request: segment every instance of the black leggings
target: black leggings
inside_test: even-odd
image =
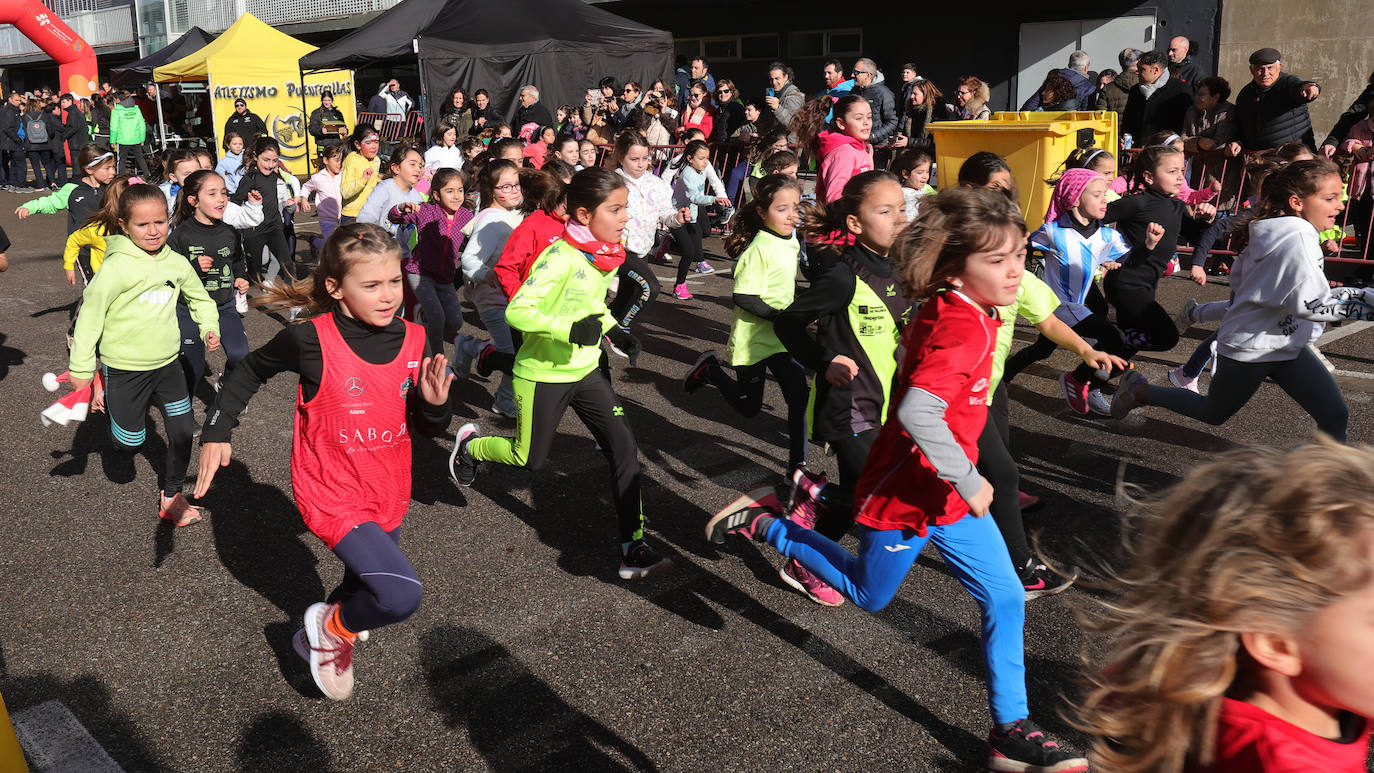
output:
[[[806,379],[806,370],[786,352],[772,355],[757,363],[734,367],[739,380],[732,378],[719,366],[708,369],[707,378],[719,391],[732,408],[747,418],[755,416],[761,411],[765,381],[765,370],[771,371],[778,382],[787,406],[787,419],[790,438],[788,470],[792,470],[805,463],[807,442],[807,406],[809,395],[809,386]]]
[[[618,273],[619,283],[615,297],[608,306],[610,312],[620,326],[628,330],[637,315],[656,299],[660,292],[659,281],[643,257],[628,251]]]
[[[1019,573],[1024,571],[1032,557],[1025,535],[1019,499],[1019,471],[1009,449],[1009,412],[1005,382],[998,386],[989,405],[988,419],[978,441],[978,470],[993,487],[994,495],[991,507],[991,514],[1002,535],[1015,570]]]
[[[1096,340],[1095,348],[1126,359],[1130,356],[1130,348],[1126,342],[1124,333],[1103,314],[1094,313],[1070,328],[1082,338]],[[1049,357],[1058,345],[1041,333],[1033,343],[1019,350],[1006,361],[1003,382],[1009,382],[1026,367]],[[1086,363],[1080,363],[1073,372],[1073,378],[1080,382],[1092,381],[1096,386],[1104,383],[1096,375],[1096,369]]]
[[[636,441],[619,399],[602,370],[595,369],[577,381],[566,383],[534,382],[518,376],[512,378],[517,411],[516,438],[480,437],[469,442],[468,453],[478,461],[488,461],[537,470],[542,467],[548,456],[562,416],[570,406],[595,438],[612,469],[612,497],[618,518],[620,542],[627,543],[643,538],[644,522],[640,494],[641,474]]]
[[[294,279],[298,276],[293,254],[289,251],[283,225],[279,223],[270,225],[265,223],[250,230],[242,231],[249,280],[260,283],[264,277],[271,278],[273,274],[271,267],[271,258],[266,264],[266,273],[262,255],[264,247],[268,249],[273,259]]]
[[[366,522],[355,527],[336,544],[332,552],[346,565],[343,579],[327,598],[328,603],[340,603],[340,619],[346,629],[353,632],[372,630],[407,619],[417,610],[422,597],[422,586],[414,569],[399,547],[400,527],[386,533],[376,522]]]
[[[186,377],[188,395],[194,397],[196,389],[206,370],[206,350],[198,325],[193,321],[188,306],[177,304],[177,315],[181,338],[180,360]],[[219,319],[219,335],[227,361],[223,376],[227,376],[234,367],[249,354],[249,345],[244,327],[235,307],[233,299],[217,306]]]
[[[836,542],[845,536],[854,522],[853,493],[866,462],[868,454],[879,433],[879,429],[875,428],[828,441],[835,453],[839,467],[838,483],[829,483],[821,492],[821,506],[814,528],[816,532]]]
[[[162,493],[169,498],[181,492],[189,462],[195,426],[181,365],[174,360],[166,365],[152,371],[126,371],[106,366],[104,370],[106,410],[110,420],[110,430],[117,450],[131,452],[139,448],[146,439],[147,412],[150,404],[156,402],[162,411],[168,439],[168,446]]]
[[[702,225],[697,222],[689,222],[670,230],[681,254],[677,269],[676,285],[680,285],[685,283],[687,275],[697,264],[704,259]]]
[[[139,145],[119,145],[117,151],[117,168],[120,174],[130,173],[134,168],[145,180],[151,176],[149,170],[141,144]]]
[[[1122,284],[1111,280],[1116,271],[1108,275],[1105,285],[1107,298],[1117,311],[1116,322],[1124,334],[1129,355],[1119,355],[1129,359],[1139,351],[1168,351],[1178,344],[1179,337],[1178,331],[1172,316],[1156,301],[1154,288]]]

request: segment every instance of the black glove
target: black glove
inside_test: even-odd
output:
[[[601,315],[593,314],[573,323],[570,328],[568,339],[570,343],[586,346],[593,346],[599,343],[602,333],[602,324]]]

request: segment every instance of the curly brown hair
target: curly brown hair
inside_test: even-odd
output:
[[[1076,99],[1076,94],[1073,83],[1059,71],[1051,71],[1038,91],[1042,94],[1048,90],[1052,95],[1052,99],[1046,100],[1042,97],[1042,107],[1046,105],[1059,105],[1071,99]]]

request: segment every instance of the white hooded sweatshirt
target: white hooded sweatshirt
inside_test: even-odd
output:
[[[1348,320],[1374,320],[1374,290],[1348,287],[1331,288],[1324,274],[1318,232],[1312,224],[1294,215],[1256,220],[1249,227],[1249,242],[1236,260],[1229,278],[1234,297],[1218,328],[1218,354],[1241,362],[1270,362],[1296,359],[1301,349],[1319,337],[1327,321]]]

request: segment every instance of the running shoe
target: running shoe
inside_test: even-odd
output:
[[[1082,773],[1089,770],[1088,761],[1063,750],[1028,718],[1019,720],[1003,732],[994,728],[989,735],[989,752],[988,767],[992,771],[1019,773]]]
[[[642,538],[631,543],[629,547],[623,553],[618,572],[619,577],[624,580],[642,579],[663,574],[673,570],[674,564],[670,559],[661,555],[650,546]]]
[[[1018,490],[1018,502],[1019,506],[1022,511],[1030,511],[1036,509],[1042,506],[1042,500],[1038,497]]]
[[[490,376],[494,369],[495,360],[493,355],[497,354],[497,350],[494,344],[487,342],[480,350],[476,357],[476,365],[475,369],[479,376],[486,378]]]
[[[461,334],[456,335],[453,341],[455,352],[450,364],[456,375],[464,378],[470,374],[473,361],[480,355],[482,342],[471,335]]]
[[[1080,574],[1076,567],[1069,567],[1069,577],[1050,570],[1045,564],[1038,563],[1032,558],[1029,563],[1019,574],[1025,593],[1025,597],[1028,601],[1045,595],[1055,595],[1064,591],[1076,582]]]
[[[310,649],[308,637],[304,627],[297,631],[292,640],[293,648],[298,655],[304,660],[308,662],[310,659]],[[356,642],[364,642],[368,640],[370,636],[370,631],[364,630],[356,634]]]
[[[1196,299],[1189,298],[1174,319],[1175,324],[1180,332],[1187,331],[1191,326],[1195,320],[1194,315],[1198,306],[1200,305]]]
[[[1100,389],[1093,388],[1088,391],[1088,404],[1089,410],[1092,414],[1104,416],[1110,415],[1110,401]]]
[[[792,474],[787,516],[791,521],[808,529],[813,529],[820,510],[819,495],[828,482],[823,473],[813,475],[807,471],[805,467],[798,467]]]
[[[506,407],[501,406],[499,403],[492,403],[491,412],[499,416],[510,419],[516,419],[518,416],[518,411],[514,406]]]
[[[248,311],[248,299],[245,293],[236,290],[234,298],[235,306],[235,311],[240,315],[246,315]]]
[[[683,382],[684,390],[689,394],[694,393],[707,383],[707,374],[711,367],[719,367],[718,357],[713,350],[708,350],[700,355],[686,375]]]
[[[1080,414],[1087,414],[1089,410],[1088,398],[1089,384],[1085,381],[1078,381],[1069,371],[1061,374],[1059,379],[1066,401],[1071,409]]]
[[[317,686],[326,697],[335,700],[344,700],[351,695],[354,683],[352,662],[354,643],[338,636],[328,630],[327,622],[337,609],[339,604],[327,604],[319,601],[306,610],[304,627],[309,645],[309,663],[312,676]]]
[[[844,596],[794,559],[789,559],[779,571],[779,575],[783,582],[805,595],[816,603],[831,607],[842,605],[844,601]]]
[[[707,522],[705,529],[708,540],[715,544],[723,544],[727,534],[736,533],[761,542],[763,535],[755,531],[754,526],[760,517],[767,516],[774,518],[782,517],[784,510],[783,504],[778,498],[775,488],[771,486],[764,486],[742,495],[722,509]]]
[[[189,526],[202,521],[204,516],[209,514],[202,508],[190,505],[183,493],[179,492],[172,497],[168,497],[160,493],[160,505],[159,518],[172,522],[177,527]]]
[[[478,463],[467,452],[467,446],[472,439],[480,436],[477,426],[471,422],[461,427],[456,436],[453,450],[449,460],[449,468],[451,477],[458,485],[467,487],[472,485],[475,478]]]
[[[693,298],[685,283],[679,283],[674,286],[673,294],[677,299],[686,300]]]
[[[1191,391],[1195,393],[1199,393],[1198,384],[1199,378],[1187,376],[1183,367],[1179,367],[1168,372],[1168,379],[1173,386]]]
[[[1135,393],[1136,389],[1148,383],[1144,376],[1137,370],[1131,370],[1123,377],[1113,398],[1111,409],[1111,414],[1114,419],[1123,420],[1138,404]]]
[[[703,260],[698,262],[693,268],[696,273],[705,275],[714,273],[715,269],[710,264]]]

